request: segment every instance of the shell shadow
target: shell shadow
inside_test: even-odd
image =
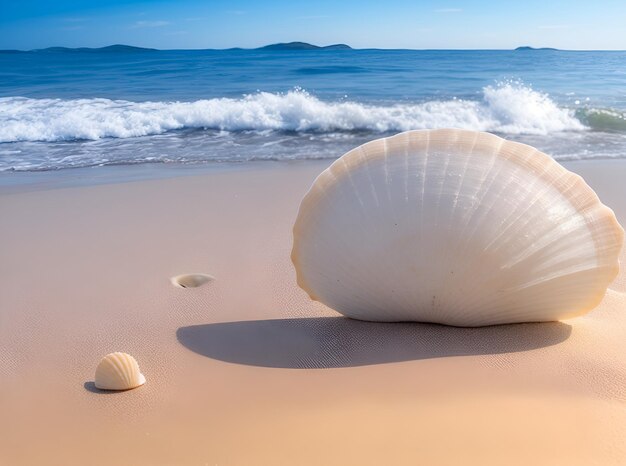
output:
[[[195,353],[218,360],[245,365],[279,368],[339,368],[465,355],[483,355],[526,351],[555,345],[567,339],[571,333],[571,326],[560,322],[514,324],[475,328],[452,327],[434,324],[410,323],[377,323],[354,320],[342,317],[320,317],[228,322],[181,327],[177,331],[177,339],[184,346]]]
[[[96,387],[94,382],[92,381],[88,381],[83,384],[84,389],[92,393],[100,394],[105,395],[115,393],[115,392],[107,390],[102,390]]]

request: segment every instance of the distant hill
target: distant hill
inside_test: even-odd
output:
[[[118,44],[97,48],[81,47],[77,48],[63,47],[51,47],[26,51],[18,50],[0,50],[0,54],[27,53],[124,53],[147,52],[158,51],[158,49],[138,47],[134,46]],[[279,43],[267,45],[253,50],[269,50],[273,51],[284,50],[352,50],[351,47],[345,44],[335,44],[327,46],[319,46],[303,42],[292,42],[288,43]],[[238,47],[227,49],[230,50],[246,50]],[[207,50],[216,50],[214,49],[204,49]]]
[[[351,50],[351,47],[345,44],[335,44],[327,46],[319,46],[308,43],[302,42],[291,42],[287,43],[281,43],[271,44],[266,46],[260,47],[256,50]]]
[[[550,50],[555,51],[559,49],[554,48],[544,47],[540,48],[536,48],[528,46],[520,46],[515,49],[515,51],[529,51],[546,50]]]
[[[27,51],[17,50],[0,50],[0,54],[39,53],[131,53],[159,51],[159,49],[139,47],[120,44],[117,44],[108,46],[96,48],[82,47],[77,48],[61,47],[51,47]],[[260,47],[252,50],[281,51],[322,50],[354,50],[349,45],[343,44],[334,44],[326,46],[319,46],[304,42],[289,42],[287,43],[276,43]],[[518,51],[555,51],[560,49],[545,47],[541,48],[537,48],[529,46],[520,46],[513,50]],[[238,47],[227,49],[228,50],[247,50]],[[203,49],[206,50],[217,50],[215,49]]]
[[[157,51],[157,49],[137,47],[133,46],[118,44],[97,48],[79,47],[81,48],[55,47],[49,47],[49,48],[33,50],[33,52],[67,53],[75,52],[88,53],[100,53],[104,52],[115,53],[131,53],[136,52]]]

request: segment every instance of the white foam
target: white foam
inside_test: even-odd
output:
[[[490,86],[483,89],[483,98],[490,116],[496,124],[492,130],[505,133],[516,134],[531,134],[544,135],[554,131],[577,130],[585,129],[584,125],[575,118],[575,110],[561,108],[545,94],[534,90],[517,82],[507,82],[494,87]]]
[[[556,131],[582,130],[586,127],[575,118],[573,110],[561,108],[546,95],[519,83],[508,82],[484,88],[482,100],[476,101],[456,99],[409,104],[373,105],[347,101],[337,102],[325,102],[299,89],[282,94],[261,92],[238,99],[219,98],[186,102],[135,102],[97,98],[68,100],[10,97],[0,98],[0,142],[37,141],[97,140],[103,138],[126,138],[158,134],[184,128],[208,128],[228,131],[255,130],[259,131],[278,130],[326,132],[360,130],[376,132],[403,131],[413,129],[452,127],[515,134],[534,134],[541,135]]]

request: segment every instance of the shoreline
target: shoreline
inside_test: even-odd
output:
[[[283,167],[299,167],[304,166],[319,167],[320,172],[337,159],[335,158],[319,159],[250,161],[242,162],[208,162],[187,164],[181,163],[144,163],[133,165],[113,165],[71,168],[56,170],[12,172],[0,172],[0,195],[33,191],[138,182],[192,176],[203,176],[222,173],[237,172],[263,171],[279,169]],[[557,161],[574,173],[580,170],[592,174],[598,170],[604,171],[603,167],[626,168],[626,159],[598,159],[588,160]]]
[[[168,179],[191,176],[209,176],[213,174],[236,172],[265,171],[283,167],[288,167],[301,164],[318,164],[321,168],[337,159],[309,159],[307,160],[262,161],[230,162],[208,162],[188,164],[178,163],[145,163],[133,165],[109,165],[103,166],[70,168],[55,170],[12,172],[6,172],[0,173],[0,196],[5,194],[44,190],[94,186]]]

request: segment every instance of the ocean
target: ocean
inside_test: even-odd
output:
[[[453,127],[487,131],[535,146],[558,160],[626,158],[626,52],[602,51],[502,50],[312,50],[300,51],[238,50],[53,50],[30,52],[0,52],[0,172],[40,171],[127,164],[202,164],[272,160],[332,159],[369,140],[412,129]]]

